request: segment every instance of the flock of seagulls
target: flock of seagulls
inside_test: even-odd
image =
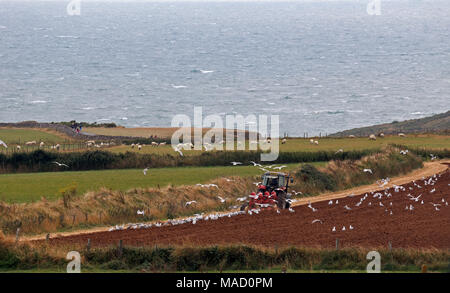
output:
[[[230,218],[234,216],[242,215],[246,213],[245,211],[231,211],[233,212],[222,213],[218,213],[207,215],[203,214],[196,214],[193,216],[185,218],[168,220],[164,222],[148,223],[132,223],[124,225],[118,225],[111,227],[108,231],[110,232],[123,230],[127,230],[146,229],[155,227],[155,228],[179,225],[186,224],[190,223],[195,225],[200,221],[214,221],[226,217]],[[258,213],[258,211],[254,211],[254,213]]]
[[[345,204],[342,208],[350,212],[354,211],[354,207],[361,207],[365,206],[373,208],[383,208],[389,215],[393,215],[392,206],[393,208],[393,197],[398,197],[397,193],[414,190],[421,190],[418,195],[414,196],[409,193],[405,196],[412,202],[406,205],[404,210],[410,212],[415,211],[418,206],[423,206],[427,200],[438,212],[443,207],[448,206],[448,202],[444,197],[438,202],[434,202],[426,198],[436,192],[435,184],[441,176],[435,174],[427,179],[423,178],[417,181],[413,181],[412,187],[407,188],[401,185],[393,185],[383,190],[368,192],[361,196],[359,200],[354,205],[349,203]],[[201,221],[217,220],[224,217],[231,217],[239,215],[253,215],[259,214],[264,206],[262,204],[255,208],[245,211],[234,211],[223,213],[217,213],[208,215],[202,214],[198,214],[186,218],[169,220],[165,222],[158,222],[150,224],[138,223],[112,227],[109,231],[158,227],[171,226],[190,223],[194,225]],[[343,232],[355,230],[354,222],[341,226],[333,225],[330,232]],[[237,198],[236,201],[241,202],[253,197],[257,197],[257,195],[251,195]],[[329,206],[339,206],[339,199],[327,201]],[[324,224],[324,220],[316,218],[310,224]],[[318,209],[312,206],[310,201],[307,206],[314,214]],[[185,207],[198,203],[194,200],[185,203]],[[220,202],[224,203],[229,199],[216,196]],[[381,180],[384,187],[390,180],[388,178]],[[431,190],[425,193],[424,186],[432,186]],[[137,215],[144,215],[144,211],[137,210]],[[218,186],[213,184],[208,185],[196,184],[200,186]],[[289,212],[294,213],[295,209],[289,208]],[[356,197],[353,193],[346,197]],[[280,210],[276,209],[276,213],[281,214]],[[295,202],[295,199],[289,202]]]

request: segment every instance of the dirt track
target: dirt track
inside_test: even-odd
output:
[[[288,245],[334,247],[338,237],[341,247],[356,246],[373,247],[386,246],[390,240],[393,247],[438,248],[450,249],[450,172],[447,168],[437,180],[435,184],[425,186],[422,179],[415,181],[421,188],[409,183],[404,185],[405,191],[396,192],[392,187],[387,191],[393,195],[388,198],[383,191],[382,199],[374,198],[371,192],[359,207],[354,205],[363,197],[365,192],[356,196],[342,198],[342,194],[330,195],[340,199],[337,205],[334,199],[332,205],[328,205],[329,197],[320,197],[323,201],[311,203],[316,212],[306,205],[296,206],[294,214],[286,210],[279,214],[272,210],[268,210],[256,215],[242,215],[215,220],[201,221],[196,223],[145,229],[90,233],[50,239],[51,244],[87,243],[87,239],[91,239],[92,246],[116,245],[122,239],[124,245],[140,246],[157,244],[202,245],[242,243],[269,246],[284,246]],[[408,193],[415,197],[422,194],[418,202],[410,200]],[[431,203],[439,203],[438,211]],[[409,205],[414,206],[413,210],[405,209]],[[323,222],[311,223],[317,218]],[[345,195],[354,193],[346,190]],[[341,231],[345,225],[346,231]],[[346,205],[352,210],[345,209]],[[336,232],[332,231],[335,226]]]

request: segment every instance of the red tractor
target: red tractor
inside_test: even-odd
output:
[[[262,181],[258,188],[258,193],[253,192],[250,196],[249,202],[241,206],[241,210],[257,208],[261,208],[276,207],[280,209],[288,209],[290,206],[289,199],[291,198],[291,194],[288,191],[289,183],[293,183],[293,178],[289,174],[278,172],[266,172],[262,177]]]

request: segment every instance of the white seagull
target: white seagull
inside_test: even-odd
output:
[[[373,174],[372,170],[370,169],[363,169],[363,172]]]
[[[186,202],[185,206],[186,206],[196,203],[196,201],[194,200],[192,201],[190,201]]]
[[[55,161],[55,162],[52,163],[59,165],[58,166],[60,167],[64,166],[65,167],[70,167],[68,165],[61,163]]]
[[[229,162],[234,166],[243,164],[240,162]]]

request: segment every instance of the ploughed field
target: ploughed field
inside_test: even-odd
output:
[[[386,247],[390,241],[393,248],[429,248],[450,249],[450,172],[448,168],[445,172],[397,187],[388,184],[375,191],[358,195],[352,195],[336,200],[331,200],[293,207],[294,211],[284,210],[279,213],[275,210],[265,210],[258,213],[234,215],[205,220],[205,215],[194,224],[191,222],[183,224],[134,229],[125,225],[122,230],[75,235],[50,239],[50,244],[86,244],[89,238],[93,247],[100,246],[117,245],[121,239],[124,245],[132,246],[161,245],[198,245],[235,244],[239,243],[274,247],[289,246],[289,245],[315,247],[334,247],[338,238],[340,247],[360,246],[365,247]]]

